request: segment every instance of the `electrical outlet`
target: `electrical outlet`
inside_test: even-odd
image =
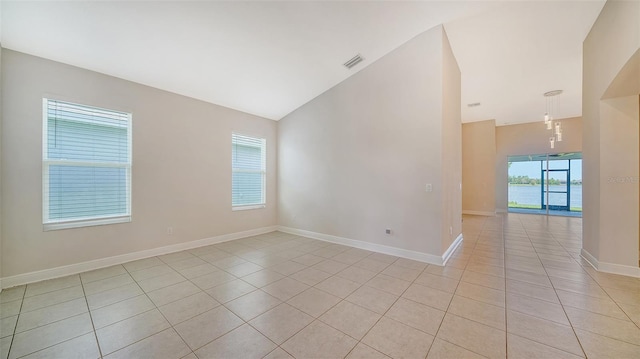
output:
[[[450,235],[454,234],[453,233],[452,226],[450,226]]]
[[[426,184],[426,189],[425,187],[426,192],[432,192],[433,188],[432,189],[432,184],[428,183],[430,184]]]
[[[173,233],[173,227],[169,226],[168,228],[167,226],[167,235],[172,235]]]
[[[389,235],[392,233],[391,229],[386,229],[385,232],[388,236]]]

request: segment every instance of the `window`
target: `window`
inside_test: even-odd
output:
[[[264,139],[250,137],[233,133],[232,136],[232,206],[233,210],[239,210],[261,208],[265,208],[265,192],[266,162],[266,140]]]
[[[52,100],[43,99],[43,221],[45,230],[49,230],[125,222],[131,222],[131,118],[130,114]]]

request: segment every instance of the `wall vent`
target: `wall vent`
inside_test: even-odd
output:
[[[477,107],[481,105],[481,103],[479,102],[475,102],[477,103],[472,103],[468,104],[468,107]]]
[[[364,60],[364,58],[359,54],[358,54],[352,58],[346,62],[343,65],[349,69],[353,68],[356,65]]]

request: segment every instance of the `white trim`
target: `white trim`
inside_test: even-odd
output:
[[[463,209],[462,214],[472,215],[487,216],[496,216],[496,212],[484,211],[465,210],[464,211]]]
[[[590,264],[594,269],[598,270],[599,264],[598,260],[586,250],[583,247],[581,250],[580,256]]]
[[[43,121],[42,144],[42,217],[44,231],[119,223],[131,222],[132,174],[132,153],[133,149],[132,142],[133,135],[132,128],[132,113],[108,109],[99,107],[43,97],[43,110],[42,117]],[[111,114],[117,113],[116,118],[109,116],[108,118],[126,121],[127,135],[127,162],[84,161],[60,159],[50,159],[48,150],[49,146],[49,130],[48,126],[49,118],[49,102],[55,102],[57,109],[57,104],[73,106],[85,112],[98,111]],[[50,167],[57,165],[80,167],[121,168],[126,170],[126,213],[110,214],[108,219],[97,217],[93,217],[83,220],[64,219],[64,222],[51,221],[49,203],[49,185]],[[71,121],[79,123],[99,123],[94,120],[80,120],[72,119]]]
[[[636,267],[625,265],[604,262],[600,262],[598,267],[598,271],[603,272],[609,273],[640,278],[640,267]]]
[[[122,216],[106,218],[93,218],[85,220],[69,221],[61,222],[43,223],[43,230],[46,231],[75,228],[91,226],[106,225],[110,224],[123,223],[128,223],[132,221],[130,215],[125,215],[127,216]]]
[[[618,264],[603,262],[598,261],[595,257],[582,247],[581,252],[581,257],[587,261],[593,268],[600,272],[622,275],[636,277],[640,278],[640,267],[631,266]]]
[[[266,204],[259,204],[255,205],[251,205],[237,206],[232,207],[232,211],[239,211],[257,209],[261,209],[266,208]]]
[[[256,140],[260,143],[261,157],[261,170],[246,170],[235,168],[233,165],[233,156],[232,159],[232,179],[234,173],[261,173],[261,203],[245,205],[241,204],[234,205],[232,200],[232,211],[265,208],[267,200],[266,195],[267,190],[266,177],[267,172],[266,153],[267,150],[266,137],[262,136],[257,137],[245,135],[232,131],[232,139],[231,144],[233,153],[234,146],[238,145],[236,137],[243,137],[252,140]],[[232,195],[233,193],[233,182],[232,184]]]
[[[269,226],[245,231],[232,233],[208,238],[156,248],[115,256],[48,269],[26,273],[8,277],[1,278],[1,282],[2,288],[6,288],[70,275],[111,266],[137,260],[205,246],[276,231],[278,226]]]
[[[333,243],[340,244],[381,253],[400,257],[442,266],[444,262],[443,257],[436,255],[410,250],[357,240],[320,233],[283,226],[278,226],[278,231]]]
[[[464,234],[460,233],[449,247],[444,253],[442,256],[442,266],[446,265],[447,262],[458,247],[463,241],[463,235]]]
[[[114,162],[102,162],[96,161],[92,162],[88,161],[80,161],[60,159],[61,160],[55,159],[57,160],[43,160],[48,166],[55,165],[69,166],[80,167],[89,167],[112,168],[122,168],[126,169],[132,167],[128,163]]]
[[[49,169],[47,165],[45,165],[45,161],[48,157],[48,99],[43,97],[43,114],[42,112],[43,120],[42,147],[42,182],[41,186],[42,196],[42,221],[45,222],[49,219],[49,204],[48,187],[50,178],[49,177]]]

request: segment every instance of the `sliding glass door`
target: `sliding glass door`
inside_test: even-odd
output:
[[[513,212],[544,213],[551,211],[555,214],[571,213],[571,215],[579,215],[582,209],[581,198],[582,188],[581,171],[581,153],[565,153],[563,154],[512,156],[508,157],[508,204],[509,210]]]

